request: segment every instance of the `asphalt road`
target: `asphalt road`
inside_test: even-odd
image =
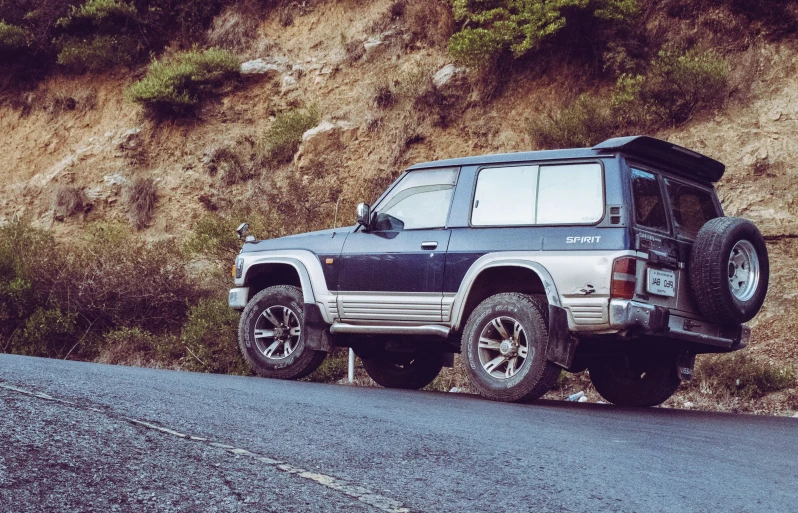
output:
[[[658,409],[625,409],[612,406],[544,401],[529,405],[501,404],[466,395],[399,391],[154,370],[0,355],[0,512],[79,511],[226,511],[526,512],[798,512],[798,419]]]

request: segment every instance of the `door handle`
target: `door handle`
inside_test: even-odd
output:
[[[421,247],[422,249],[427,250],[433,250],[437,248],[438,244],[438,242],[430,241],[432,242],[422,242]]]

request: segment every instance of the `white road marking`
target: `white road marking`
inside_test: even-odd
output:
[[[203,443],[212,447],[221,449],[238,456],[250,457],[282,472],[308,480],[343,494],[388,513],[410,513],[409,509],[403,506],[401,502],[383,496],[363,487],[350,484],[346,481],[320,473],[312,472],[250,451],[225,444],[210,441],[206,438],[187,435],[174,430],[145,421],[117,415],[94,407],[86,407],[71,401],[55,398],[44,393],[27,390],[15,386],[0,382],[0,388],[42,399],[66,405],[79,407],[100,413],[149,429],[165,434],[187,440]]]

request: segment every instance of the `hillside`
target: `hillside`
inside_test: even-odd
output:
[[[55,72],[24,88],[6,87],[0,99],[0,224],[19,216],[65,240],[79,237],[91,223],[128,223],[129,216],[124,187],[138,177],[153,178],[158,198],[151,221],[143,222],[137,238],[182,242],[208,214],[236,219],[268,210],[283,219],[260,235],[270,235],[332,225],[336,216],[339,225],[352,219],[356,202],[372,200],[401,170],[415,162],[468,155],[528,150],[542,147],[533,127],[566,108],[582,93],[609,95],[615,81],[585,66],[581,59],[541,55],[490,67],[491,73],[466,72],[457,67],[448,83],[432,82],[439,70],[454,62],[446,44],[458,26],[447,2],[345,1],[325,0],[258,10],[243,2],[223,9],[206,34],[205,45],[227,47],[242,63],[260,59],[267,72],[244,75],[222,93],[208,97],[191,116],[156,120],[125,97],[125,88],[145,75],[147,63],[82,74]],[[711,22],[737,28],[745,23],[720,7],[694,19],[648,13],[646,33],[659,34],[677,27],[686,40],[722,51],[731,70],[721,106],[693,114],[686,122],[658,124],[652,134],[724,161],[728,170],[718,189],[726,214],[752,219],[768,239],[772,267],[771,288],[763,311],[754,321],[749,357],[764,365],[783,370],[798,361],[798,322],[793,315],[798,273],[792,263],[798,256],[798,187],[793,163],[798,157],[798,41],[791,36],[742,33],[731,42],[705,31]],[[259,160],[264,136],[281,113],[311,107],[336,128],[299,149],[300,157],[277,165]],[[699,407],[793,414],[798,408],[798,387],[794,386],[753,401],[691,387],[668,403],[680,407],[688,400]],[[80,207],[63,211],[57,199],[65,188],[81,192]],[[577,376],[564,383],[562,394],[577,390],[586,382]],[[463,382],[456,375],[439,378],[444,388]],[[228,178],[230,165],[243,170],[241,178]],[[202,269],[223,265],[209,258]],[[172,45],[163,55],[180,50]]]

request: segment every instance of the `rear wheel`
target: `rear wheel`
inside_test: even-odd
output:
[[[242,354],[258,375],[269,378],[288,379],[298,379],[308,375],[318,368],[326,357],[326,352],[308,349],[305,343],[305,323],[302,305],[303,297],[300,289],[294,286],[280,285],[265,289],[254,296],[243,311],[239,324],[239,346]]]
[[[442,354],[418,350],[411,353],[399,353],[385,352],[371,357],[361,358],[364,368],[369,376],[378,384],[387,388],[410,389],[420,389],[431,383],[440,372],[443,366]]]
[[[590,365],[589,370],[590,378],[598,393],[606,400],[620,406],[648,407],[661,404],[673,395],[681,383],[677,372],[676,353],[654,352],[652,353],[636,353],[608,356]]]
[[[466,361],[466,368],[471,382],[480,394],[489,399],[504,401],[528,401],[538,399],[552,387],[560,373],[560,368],[546,359],[548,339],[547,307],[543,301],[528,295],[519,293],[503,293],[487,298],[473,311],[464,329],[462,341],[462,352]]]

